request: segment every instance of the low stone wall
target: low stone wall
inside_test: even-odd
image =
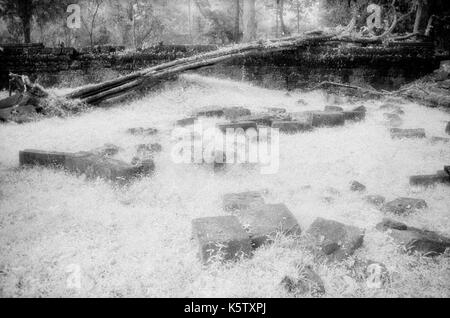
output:
[[[77,50],[73,48],[47,48],[40,45],[19,45],[15,46],[4,46],[0,54],[1,63],[0,68],[0,88],[8,87],[8,72],[28,75],[32,80],[38,82],[45,87],[58,85],[65,86],[76,86],[94,82],[98,82],[113,78],[121,74],[126,74],[143,68],[215,49],[216,46],[161,45],[137,52],[126,52],[123,47],[106,46]]]
[[[353,83],[368,83],[377,88],[394,89],[425,75],[438,68],[440,59],[434,56],[434,47],[430,44],[392,44],[388,46],[343,45],[339,43],[305,47],[288,52],[265,54],[244,59],[240,58],[197,71],[202,74],[242,80],[252,81],[264,87],[289,89],[302,87],[323,81],[335,81]],[[107,46],[93,49],[76,50],[72,48],[46,48],[41,45],[34,46],[6,47],[0,54],[1,63],[0,70],[0,87],[4,88],[8,86],[8,72],[29,75],[31,79],[46,87],[53,86],[71,87],[103,81],[147,67],[215,49],[215,46],[172,46],[160,45],[138,52],[125,52],[123,48]]]

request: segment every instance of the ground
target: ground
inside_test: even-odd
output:
[[[391,140],[380,109],[381,101],[368,101],[364,103],[369,110],[366,121],[337,128],[323,128],[307,133],[280,137],[281,156],[279,173],[261,176],[260,171],[237,168],[218,173],[205,166],[175,164],[171,160],[170,154],[173,143],[170,136],[174,121],[185,117],[194,108],[211,105],[244,106],[254,111],[270,107],[282,107],[292,111],[321,109],[328,104],[326,95],[320,91],[308,93],[268,90],[241,83],[187,75],[158,91],[138,100],[132,100],[110,109],[100,108],[69,118],[51,118],[28,124],[1,124],[0,129],[0,297],[74,297],[79,296],[96,297],[291,297],[279,284],[283,277],[294,272],[296,263],[311,264],[324,281],[327,297],[450,297],[450,259],[445,257],[431,259],[402,253],[385,234],[373,228],[384,216],[382,212],[365,202],[362,194],[351,193],[349,183],[355,179],[367,186],[367,194],[380,194],[391,200],[401,196],[423,198],[430,208],[410,216],[397,219],[410,225],[429,229],[450,236],[450,188],[443,186],[427,189],[410,187],[408,181],[410,175],[433,173],[450,163],[450,147],[444,143],[432,144],[427,140]],[[335,265],[314,263],[311,256],[294,238],[278,237],[273,245],[259,249],[251,259],[233,263],[202,266],[197,256],[197,246],[191,238],[191,220],[199,217],[224,215],[221,198],[224,193],[266,189],[269,203],[285,203],[297,219],[304,232],[317,216],[365,228],[366,234],[363,247],[357,251],[355,258],[371,259],[386,264],[392,280],[381,289],[371,289],[363,282],[355,281],[348,269],[352,260]],[[63,151],[82,151],[113,143],[123,148],[120,158],[130,162],[136,145],[148,142],[160,142],[164,152],[156,156],[156,173],[122,188],[103,181],[89,181],[60,171],[40,168],[18,169],[18,151],[28,148]],[[429,136],[444,136],[445,121],[450,121],[450,113],[409,103],[401,105],[405,111],[405,128],[425,128]],[[161,133],[155,137],[140,137],[127,134],[127,129],[135,127],[157,127]],[[71,284],[74,274],[80,273],[81,287]],[[334,196],[335,202],[323,201],[324,196]],[[297,103],[301,98],[308,104]]]

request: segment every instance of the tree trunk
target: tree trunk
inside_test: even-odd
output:
[[[255,0],[244,0],[244,42],[250,42],[256,40],[257,29],[256,14],[256,5]]]
[[[413,33],[419,33],[420,29],[421,19],[422,21],[423,4],[422,0],[418,0],[418,5],[417,9],[416,16],[415,20]]]
[[[80,99],[89,104],[98,104],[109,99],[114,98],[149,85],[155,82],[169,78],[189,70],[193,70],[231,60],[237,58],[242,58],[257,55],[263,53],[269,53],[292,50],[296,49],[300,46],[304,46],[327,41],[334,38],[337,34],[325,34],[323,35],[307,35],[264,42],[255,42],[244,45],[237,46],[210,52],[161,64],[117,79],[94,85],[78,90],[66,96],[67,98],[76,99]]]
[[[284,0],[277,0],[277,13],[278,11],[280,25],[282,36],[286,36],[290,35],[290,33],[286,26],[284,22]]]
[[[234,31],[234,35],[235,43],[239,43],[240,41],[240,0],[235,0],[235,20]]]
[[[19,14],[22,24],[23,31],[24,37],[24,41],[26,44],[31,43],[31,23],[33,11],[32,0],[18,0],[18,4]]]

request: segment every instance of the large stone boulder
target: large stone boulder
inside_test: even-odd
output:
[[[197,240],[199,247],[199,255],[202,262],[207,264],[214,260],[223,261],[234,261],[238,260],[242,257],[250,257],[252,254],[252,248],[250,238],[235,216],[220,216],[216,217],[211,217],[195,219],[192,221],[193,237]]]
[[[323,219],[324,218],[317,218],[307,231],[307,237],[316,255],[320,257],[325,257],[331,260],[335,260],[340,261],[353,254],[355,250],[362,246],[364,238],[364,230],[361,229],[354,226],[346,225],[336,221]]]
[[[428,206],[425,200],[421,199],[409,198],[398,198],[394,200],[387,203],[383,205],[382,210],[383,212],[396,214],[397,215],[408,215],[423,209],[427,208]]]
[[[447,248],[450,248],[450,238],[445,237],[435,232],[429,231],[408,226],[405,224],[388,219],[384,219],[381,223],[377,225],[377,229],[387,232],[390,237],[394,240],[394,242],[402,246],[408,252],[417,252],[427,256],[437,256],[443,254]]]
[[[64,167],[65,163],[67,157],[71,155],[70,153],[58,152],[51,152],[31,149],[27,149],[19,152],[19,162],[21,166],[31,165],[30,166],[35,165],[49,167]]]
[[[251,238],[253,246],[257,248],[265,244],[273,236],[278,233],[281,233],[285,235],[301,235],[301,230],[299,224],[293,215],[284,204],[265,204],[263,205],[256,205],[255,207],[248,209],[235,211],[235,214],[241,223],[248,232]]]

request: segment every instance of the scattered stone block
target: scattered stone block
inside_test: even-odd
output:
[[[268,114],[263,113],[261,114],[256,114],[248,116],[244,116],[239,119],[243,120],[241,121],[252,122],[259,125],[267,126],[271,126],[273,121],[279,119],[278,117],[282,117],[284,116],[277,116],[274,114],[266,113]],[[288,115],[284,115],[285,118]]]
[[[258,205],[250,209],[242,210],[237,211],[236,215],[241,223],[248,232],[250,236],[253,245],[256,249],[266,243],[271,236],[279,232],[288,235],[301,235],[301,229],[294,216],[284,204],[265,204],[263,205]]]
[[[326,106],[324,110],[327,112],[342,112],[345,110],[341,107],[337,106]]]
[[[228,132],[227,131],[227,129],[235,129],[235,130],[240,128],[244,130],[245,131],[249,129],[253,129],[257,130],[257,125],[255,122],[251,121],[238,121],[240,122],[227,123],[217,124],[217,128],[224,133]]]
[[[450,134],[450,123],[449,121],[446,127],[445,131],[449,136]]]
[[[343,126],[345,123],[345,117],[344,113],[338,112],[312,112],[312,126],[315,127],[330,127]]]
[[[245,108],[241,107],[233,107],[231,108],[225,108],[223,112],[224,112],[224,115],[227,120],[231,120],[233,121],[239,119],[240,117],[249,116],[251,115],[251,111]]]
[[[313,247],[313,251],[320,257],[325,257],[331,260],[335,260],[340,261],[353,254],[355,250],[362,246],[364,238],[364,231],[361,229],[356,227],[343,224],[336,221],[323,219],[324,218],[317,218],[310,227],[307,232],[307,235]]]
[[[98,156],[90,153],[78,153],[65,157],[65,167],[68,171],[79,174],[84,174],[87,178],[92,179],[100,178],[118,182],[126,182],[142,175],[151,173],[154,169],[154,163],[150,160],[138,166],[131,165],[122,161],[112,159]]]
[[[422,128],[416,129],[406,129],[392,128],[391,131],[391,138],[395,139],[412,138],[426,138],[426,134],[425,129],[420,129]]]
[[[438,171],[436,174],[432,175],[423,175],[411,176],[410,179],[410,185],[417,186],[423,186],[427,187],[429,186],[433,186],[437,184],[450,184],[450,175],[449,175],[444,171]]]
[[[440,137],[439,137],[433,136],[435,137],[431,137],[430,141],[432,144],[441,143],[448,143],[450,142],[450,138]]]
[[[365,201],[369,203],[370,204],[374,205],[378,207],[381,207],[386,201],[385,197],[384,197],[380,195],[369,195],[365,197]]]
[[[203,107],[198,109],[193,112],[193,116],[196,117],[220,117],[224,116],[224,107],[214,106],[206,106],[208,107]]]
[[[143,154],[154,153],[163,151],[162,150],[162,146],[158,143],[153,143],[149,144],[140,144],[136,146],[137,152]]]
[[[66,159],[66,157],[71,155],[70,153],[58,152],[50,152],[38,150],[27,149],[19,152],[19,159],[20,165],[35,165],[49,167],[64,167]]]
[[[194,125],[197,118],[193,117],[188,117],[190,118],[185,118],[177,121],[176,124],[178,126],[183,127],[191,125]]]
[[[272,113],[281,114],[286,114],[287,112],[288,111],[284,108],[270,107],[272,108],[268,108],[268,111]]]
[[[361,121],[365,120],[366,114],[366,112],[356,111],[346,111],[345,110],[344,115],[345,120],[352,121]]]
[[[294,121],[274,121],[272,124],[272,128],[279,129],[280,133],[293,134],[300,132],[305,132],[313,130],[313,128],[311,124],[306,122]]]
[[[260,192],[254,191],[250,191],[248,192],[225,194],[223,198],[223,207],[225,211],[229,212],[233,212],[241,210],[246,210],[264,204],[264,200],[263,196]]]
[[[370,289],[379,289],[386,285],[390,281],[390,277],[389,272],[386,266],[382,263],[371,260],[368,260],[356,258],[353,262],[349,262],[345,264],[348,271],[351,276],[356,279],[356,281],[364,283]]]
[[[350,186],[350,190],[354,192],[362,192],[366,190],[366,186],[357,181],[352,181]]]
[[[103,146],[90,151],[93,154],[104,157],[111,157],[119,153],[120,149],[121,148],[113,144],[106,144]]]
[[[250,238],[235,216],[220,216],[218,217],[211,217],[195,219],[192,222],[193,236],[198,242],[200,250],[200,256],[201,260],[205,265],[216,259],[228,261],[233,261],[238,260],[242,257],[250,257],[252,254],[252,248]]]
[[[145,136],[156,135],[158,132],[158,130],[154,128],[146,128],[141,127],[137,128],[131,128],[127,130],[128,133],[134,135],[147,135]]]
[[[407,252],[417,252],[427,256],[434,257],[443,254],[450,246],[450,238],[445,237],[435,232],[429,231],[408,226],[404,224],[386,219],[381,224],[377,225],[377,229],[387,232],[390,237],[394,240],[394,242],[404,247]]]
[[[399,115],[395,114],[385,113],[383,115],[390,127],[399,127],[403,124],[403,120],[402,119]]]
[[[325,294],[325,288],[324,283],[319,275],[309,266],[299,267],[297,278],[286,276],[281,280],[281,286],[288,292],[297,295],[310,294],[314,296],[319,296]]]
[[[362,112],[366,113],[367,112],[367,108],[365,106],[361,105],[362,106],[357,107],[352,110],[354,112]]]
[[[450,166],[446,166],[445,165],[444,170],[447,174],[448,175],[450,175]]]
[[[428,206],[425,200],[412,198],[398,198],[394,200],[387,203],[383,205],[382,210],[384,212],[392,213],[398,215],[408,215],[423,209],[427,208]]]

